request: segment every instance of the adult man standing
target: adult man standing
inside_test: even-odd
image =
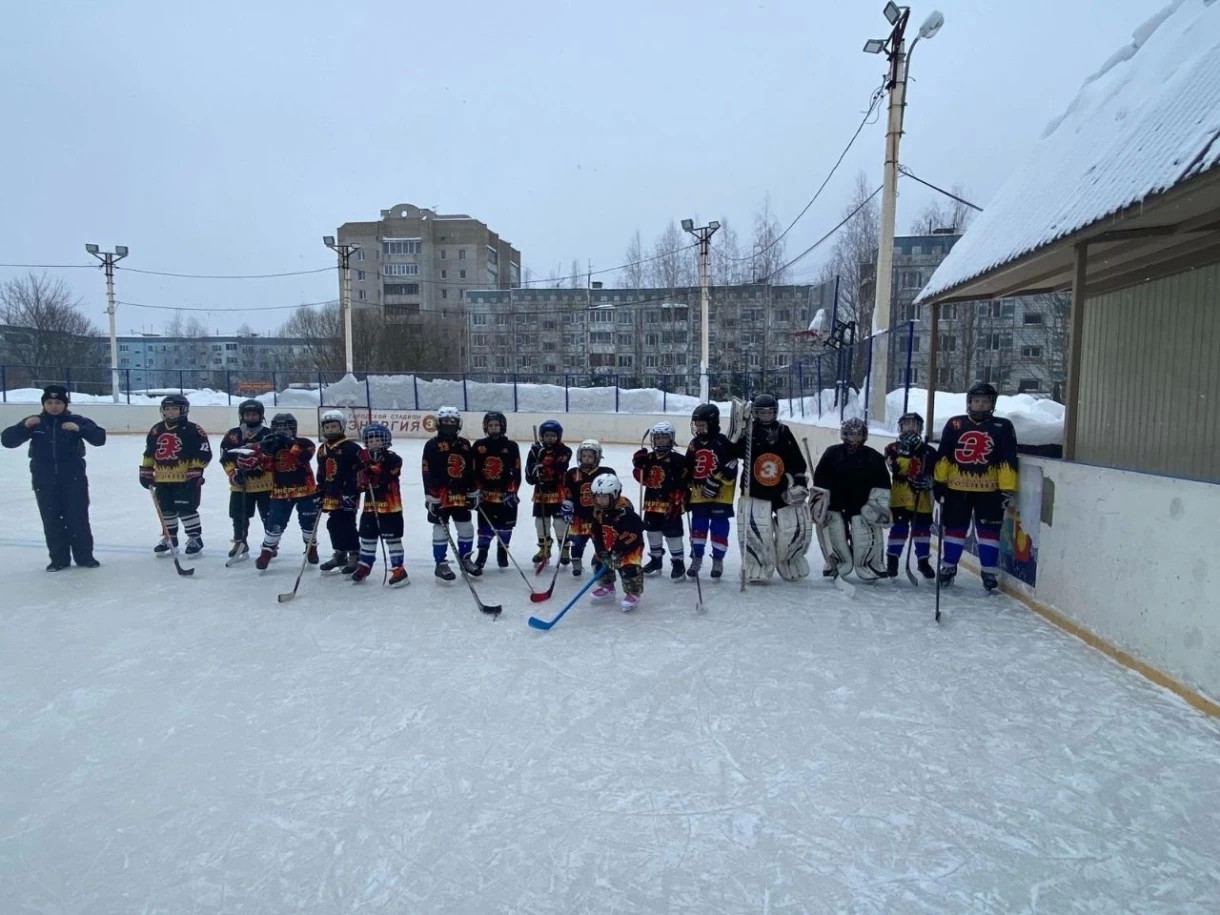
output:
[[[69,566],[73,558],[78,566],[94,569],[100,565],[93,555],[93,542],[88,513],[89,499],[85,460],[85,443],[98,447],[105,443],[106,431],[89,419],[68,411],[69,395],[65,385],[52,384],[43,388],[41,414],[31,415],[0,433],[0,442],[6,448],[15,448],[28,441],[32,482],[42,519],[50,560],[46,571],[59,571]]]

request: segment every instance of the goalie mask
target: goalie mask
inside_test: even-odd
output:
[[[921,444],[924,425],[924,420],[920,414],[911,412],[901,416],[898,422],[899,435],[897,441],[897,452],[904,456],[909,456],[915,453]]]
[[[842,423],[840,429],[841,439],[849,453],[856,453],[867,439],[868,429],[863,419],[853,417],[846,420]]]

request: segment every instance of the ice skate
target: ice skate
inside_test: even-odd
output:
[[[647,563],[642,569],[643,574],[648,575],[652,575],[661,571],[663,567],[663,557],[660,555],[652,555]]]
[[[436,578],[446,581],[453,581],[457,578],[456,574],[446,560],[442,560],[436,563],[434,574]]]
[[[359,566],[359,551],[348,551],[346,554],[346,560],[341,570],[341,574],[352,576]]]
[[[265,570],[268,566],[275,554],[271,549],[264,547],[255,561],[256,568],[260,570]]]
[[[920,574],[926,579],[930,580],[935,578],[936,574],[931,566],[928,557],[923,557],[918,559],[917,568]]]
[[[998,590],[999,582],[996,574],[984,571],[979,574],[986,592],[991,594]]]
[[[680,581],[684,579],[686,575],[686,567],[683,559],[679,558],[674,558],[671,562],[671,580],[676,581]]]
[[[703,555],[696,555],[691,557],[686,573],[687,576],[693,578],[697,576],[702,565]]]
[[[624,595],[620,602],[620,606],[623,612],[629,612],[634,610],[638,605],[641,598],[637,595],[629,593]]]
[[[371,572],[371,565],[361,562],[357,564],[356,568],[351,574],[350,578],[355,583],[359,583],[365,580]]]
[[[475,561],[470,553],[465,553],[458,558],[462,568],[468,575],[476,577],[482,575],[482,566]]]
[[[711,578],[718,579],[722,577],[723,573],[723,558],[713,558],[712,562],[712,566],[710,574]]]
[[[307,551],[307,560],[309,564],[316,565],[319,563],[319,555],[317,549],[316,544],[309,544]]]
[[[565,566],[569,565],[571,561],[570,552],[570,545],[566,542],[562,547],[559,561],[561,566]]]
[[[893,554],[886,554],[886,576],[893,578],[897,578],[899,573],[898,569],[899,565],[899,555]]]
[[[596,601],[614,597],[616,593],[615,585],[612,583],[603,583],[594,588],[592,592],[592,599]]]
[[[185,555],[189,557],[197,556],[202,551],[204,544],[200,536],[192,536],[188,538]]]
[[[507,568],[509,564],[509,559],[507,551],[503,545],[498,545],[496,553],[497,566],[500,568]]]
[[[409,584],[409,578],[404,568],[399,566],[392,569],[387,583],[389,587],[394,587]]]
[[[153,548],[154,554],[160,557],[171,555],[171,541],[174,549],[178,548],[178,540],[176,536],[171,538],[163,536],[158,544]]]
[[[571,563],[572,567],[572,575],[575,577],[581,577],[583,573],[583,566],[581,557],[572,557]]]
[[[953,584],[957,571],[956,565],[942,564],[939,570],[939,582],[942,587],[947,587]]]
[[[476,574],[480,574],[484,568],[488,559],[488,545],[483,545],[478,548],[474,563],[478,571]]]
[[[342,568],[347,562],[347,551],[335,551],[331,558],[321,564],[319,568],[323,572],[331,572]]]

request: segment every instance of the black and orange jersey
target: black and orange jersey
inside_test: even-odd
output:
[[[271,475],[263,470],[261,459],[257,453],[247,455],[235,453],[235,449],[253,449],[256,453],[258,444],[264,436],[270,433],[270,428],[259,424],[253,431],[242,425],[230,429],[222,439],[219,462],[227,473],[239,468],[245,472],[245,484],[230,483],[230,490],[237,492],[259,493],[269,491],[272,487]]]
[[[626,497],[621,496],[612,508],[594,510],[592,525],[592,541],[597,554],[610,554],[619,566],[640,564],[644,549],[644,528],[642,520]]]
[[[489,504],[501,504],[506,494],[519,492],[522,481],[522,469],[519,445],[505,436],[479,438],[473,445],[475,488],[480,489],[482,502]]]
[[[345,437],[334,441],[323,441],[317,450],[317,474],[318,490],[322,498],[322,511],[339,510],[343,497],[358,496],[360,491],[357,475],[359,471],[363,446],[358,442]]]
[[[688,444],[685,457],[689,492],[689,501],[692,506],[703,504],[718,504],[731,505],[734,499],[738,464],[733,455],[731,443],[723,433],[702,437],[695,436]],[[716,496],[710,499],[702,493],[703,485],[710,477],[719,480],[722,484]]]
[[[573,504],[573,512],[569,532],[571,536],[587,535],[591,532],[594,507],[590,485],[595,477],[605,474],[614,474],[614,469],[604,466],[588,469],[578,466],[568,470],[564,476],[564,490],[567,497]]]
[[[1016,491],[1018,483],[1018,465],[1016,433],[1011,421],[995,416],[978,423],[965,414],[951,418],[946,424],[940,440],[934,472],[934,482],[945,485],[951,490],[971,492]]]
[[[809,468],[794,435],[788,426],[779,423],[772,442],[766,441],[766,436],[760,434],[760,425],[755,423],[750,436],[749,466],[744,468],[743,487],[748,486],[749,497],[770,501],[775,505],[782,504],[782,494],[791,485],[785,476],[791,475],[797,484],[805,485]],[[746,436],[734,445],[734,456],[745,460]]]
[[[533,499],[534,504],[558,504],[566,499],[564,478],[572,459],[572,450],[562,442],[549,447],[536,442],[530,449],[526,462],[525,480],[534,486]]]
[[[468,494],[477,489],[473,448],[469,440],[460,436],[450,439],[443,439],[438,436],[430,439],[425,443],[422,459],[422,477],[425,495],[439,499],[443,509],[468,509]]]
[[[632,474],[635,480],[643,484],[644,490],[643,513],[671,514],[676,506],[680,515],[687,492],[687,464],[685,455],[674,450],[660,451],[641,448],[634,453]]]
[[[198,424],[185,420],[180,420],[170,424],[163,420],[155,424],[148,433],[141,466],[154,468],[154,482],[161,483],[185,482],[188,469],[206,467],[212,459],[212,453],[206,432]]]
[[[898,442],[892,442],[883,450],[887,466],[892,478],[890,502],[891,507],[931,514],[933,507],[931,487],[933,470],[936,462],[936,452],[930,445],[922,442],[912,455],[900,454]],[[918,491],[912,488],[911,481],[926,480],[926,485]]]
[[[364,512],[372,511],[378,514],[402,513],[402,503],[400,483],[402,464],[401,457],[388,449],[378,451],[375,458],[371,452],[361,449],[358,473],[362,489],[365,493]]]
[[[271,497],[276,500],[293,499],[314,494],[317,489],[311,464],[315,451],[315,444],[309,439],[298,437],[287,440],[291,443],[273,453],[262,453],[262,467],[271,474],[272,480]]]

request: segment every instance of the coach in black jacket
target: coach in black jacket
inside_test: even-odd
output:
[[[0,433],[0,443],[7,448],[15,448],[28,441],[32,481],[43,523],[50,559],[47,571],[58,571],[68,567],[73,557],[79,567],[94,568],[100,565],[93,556],[93,542],[88,513],[89,500],[85,461],[85,443],[95,446],[104,445],[106,431],[89,419],[68,411],[69,395],[64,385],[48,385],[42,395],[43,413],[28,417]]]

